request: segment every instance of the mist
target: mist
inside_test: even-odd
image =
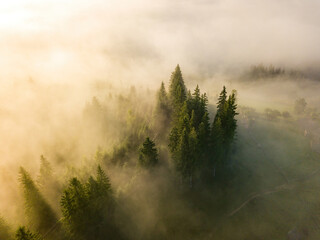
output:
[[[320,57],[320,2],[315,0],[301,1],[205,0],[113,1],[14,0],[0,5],[0,135],[2,139],[0,149],[0,238],[17,239],[17,227],[24,226],[45,239],[63,239],[69,238],[94,239],[107,235],[114,239],[222,239],[289,238],[294,235],[316,240],[320,233],[318,227],[319,191],[318,176],[320,145],[319,125]],[[173,128],[182,123],[183,102],[177,108],[173,102],[172,88],[175,76],[180,76],[177,64],[183,75],[181,89],[185,89],[188,117],[191,122],[196,87],[200,87],[210,126],[210,142],[204,151],[208,156],[197,155],[197,159],[204,158],[203,162],[191,173],[182,174],[176,159],[179,154],[172,146]],[[62,199],[76,177],[86,190],[99,176],[98,166],[110,181],[110,215],[108,232],[90,236],[73,229],[72,221],[67,222]],[[236,129],[230,145],[220,157],[215,149],[214,124],[219,112],[219,104],[223,86],[227,88],[227,96],[236,98]],[[44,222],[40,215],[32,215],[32,195],[39,196],[37,202],[55,216],[48,223],[55,222],[52,229],[29,222]],[[142,163],[144,144],[148,144],[147,138],[155,144],[157,167],[145,167]],[[168,100],[163,104],[158,91],[163,81]],[[199,140],[200,131],[197,126],[195,130]]]

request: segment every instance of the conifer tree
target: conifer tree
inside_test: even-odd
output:
[[[190,184],[191,188],[193,184],[193,177],[195,170],[197,166],[198,148],[197,150],[198,141],[196,132],[194,128],[193,127],[190,131],[188,128],[184,128],[181,134],[180,141],[179,139],[179,144],[176,151],[173,155],[173,159],[175,163],[176,169],[180,174],[183,180],[184,179],[188,179]]]
[[[155,144],[148,136],[140,149],[139,158],[139,165],[143,167],[147,168],[155,166],[158,162],[158,152],[155,146]]]
[[[226,88],[227,87],[223,86],[223,89],[220,94],[218,100],[217,106],[217,110],[216,117],[220,117],[221,118],[225,110],[225,108],[227,100],[227,95]]]
[[[157,94],[157,100],[156,107],[154,112],[154,116],[155,126],[160,138],[163,140],[167,137],[168,131],[168,127],[170,126],[171,118],[171,109],[168,97],[165,88],[163,81],[159,90]]]
[[[87,182],[82,183],[76,178],[71,179],[68,186],[65,190],[61,199],[62,214],[69,234],[72,239],[99,240],[108,237],[116,239],[120,238],[119,233],[114,224],[114,202],[112,194],[111,185],[109,179],[100,166],[98,166],[96,178],[90,176]]]
[[[193,186],[194,173],[196,169],[200,164],[201,162],[201,160],[199,157],[198,139],[197,134],[195,128],[192,128],[189,134],[188,139],[189,142],[188,143],[189,149],[187,163],[187,173],[189,180],[189,184],[192,189]]]
[[[223,144],[224,132],[222,128],[221,121],[220,117],[217,117],[213,123],[212,125],[211,140],[211,155],[212,157],[209,166],[209,168],[213,170],[213,168],[221,162],[223,151]]]
[[[55,214],[52,209],[42,195],[32,179],[28,173],[24,168],[20,167],[20,175],[19,179],[22,186],[24,195],[25,203],[25,210],[27,218],[29,225],[33,227],[33,229],[40,232],[40,233],[44,233],[48,231],[52,226],[56,224],[57,218]]]
[[[17,231],[15,236],[16,236],[15,240],[41,240],[43,239],[39,234],[33,233],[28,229],[27,229],[23,226],[24,227],[19,227]]]
[[[157,102],[159,107],[163,109],[167,108],[168,102],[168,98],[165,87],[164,82],[161,82],[161,85],[159,90],[157,94],[157,100],[158,100]]]
[[[199,125],[201,121],[203,112],[202,113],[201,104],[201,99],[199,86],[197,85],[195,89],[193,94],[192,95],[190,107],[194,113],[194,127],[198,130]]]
[[[86,211],[89,204],[88,198],[86,194],[86,190],[84,185],[76,178],[72,178],[70,181],[68,186],[65,190],[63,195],[61,199],[62,213],[68,232],[70,236],[75,238],[77,236],[81,238],[82,232],[85,231],[87,217],[86,216]]]
[[[177,150],[177,146],[179,142],[180,136],[179,130],[177,126],[173,126],[173,128],[171,130],[169,137],[169,144],[168,144],[170,152],[173,153]]]
[[[169,98],[173,111],[174,118],[177,118],[179,113],[180,109],[182,106],[187,97],[187,92],[179,65],[177,65],[174,72],[172,73],[170,81],[169,92]]]
[[[231,95],[229,97],[227,101],[227,106],[225,130],[225,140],[228,148],[233,141],[236,133],[237,124],[237,120],[235,118],[238,114],[236,111],[237,107],[236,100],[235,92],[233,91]]]
[[[186,128],[182,130],[181,136],[179,142],[179,144],[177,150],[174,154],[173,156],[173,160],[175,161],[176,170],[181,174],[182,178],[187,178],[189,175],[189,169],[188,165],[189,155],[188,157],[189,151],[189,138],[187,129]]]
[[[48,162],[46,158],[42,155],[40,157],[40,173],[38,177],[37,182],[41,188],[46,188],[51,183],[53,179],[52,172],[52,168],[50,162]]]
[[[227,94],[225,86],[222,91],[221,91],[217,105],[217,112],[215,116],[214,120],[212,124],[211,137],[211,148],[213,159],[214,160],[210,161],[215,163],[213,165],[217,164],[222,163],[223,158],[226,158],[236,133],[237,121],[235,117],[238,113],[236,111],[237,107],[236,102],[236,94],[234,90],[227,100]]]
[[[198,134],[199,148],[199,149],[202,153],[202,155],[204,155],[208,154],[209,145],[210,137],[210,126],[208,112],[205,112],[202,118],[202,120],[199,126]],[[204,157],[206,157],[205,155]]]
[[[181,175],[183,179],[190,179],[190,186],[193,186],[193,179],[196,169],[200,169],[207,158],[208,158],[210,137],[210,129],[209,116],[207,108],[208,100],[206,94],[201,94],[199,86],[197,85],[193,93],[188,92],[187,98],[180,109],[177,120],[174,123],[169,138],[169,147],[176,169]]]

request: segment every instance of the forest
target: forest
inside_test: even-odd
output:
[[[78,161],[69,161],[68,157],[72,158],[72,149],[52,155],[53,160],[43,154],[39,156],[38,173],[31,172],[24,166],[20,166],[18,173],[18,190],[21,201],[18,224],[6,220],[5,215],[0,218],[0,239],[30,240],[35,239],[187,239],[232,239],[236,236],[242,239],[262,236],[274,239],[291,235],[318,237],[318,218],[311,213],[318,205],[313,193],[308,197],[304,192],[304,200],[293,198],[309,187],[316,188],[318,159],[319,155],[317,151],[319,139],[307,129],[306,121],[319,122],[320,118],[316,108],[310,108],[304,98],[296,99],[289,111],[267,108],[259,113],[253,107],[238,106],[238,92],[234,89],[228,91],[223,85],[211,104],[207,95],[197,84],[193,91],[187,88],[179,65],[177,65],[168,82],[168,86],[162,81],[157,91],[147,93],[155,99],[150,103],[139,97],[139,90],[132,86],[126,95],[106,93],[105,102],[95,96],[83,107],[81,125],[85,129],[82,137],[90,139],[97,137],[102,146],[93,144],[94,153]],[[290,209],[306,205],[311,209],[291,214],[291,221],[282,221]],[[252,221],[250,215],[269,221],[270,225]],[[112,144],[104,140],[111,137],[115,138],[115,131],[119,131],[117,140]],[[298,166],[292,166],[288,159],[295,161]],[[284,146],[273,147],[275,141]],[[275,212],[267,213],[267,206]],[[108,91],[106,86],[101,92]],[[117,108],[109,109],[116,104]]]
[[[287,0],[241,0],[214,1],[208,0],[130,0],[12,0],[0,2],[0,240],[190,240],[320,240],[320,48],[320,0],[297,1]]]
[[[222,187],[225,182],[224,175],[228,174],[229,158],[233,148],[237,125],[236,117],[237,113],[236,94],[234,89],[229,96],[224,85],[219,96],[214,117],[210,119],[208,109],[208,99],[206,93],[201,93],[198,84],[192,93],[185,85],[179,64],[171,76],[167,92],[163,81],[156,95],[156,103],[151,114],[143,119],[135,120],[136,116],[132,113],[132,122],[127,124],[126,137],[122,142],[115,146],[111,153],[105,151],[99,147],[94,156],[85,168],[95,168],[95,174],[84,173],[80,174],[75,172],[64,182],[54,176],[54,170],[49,160],[41,154],[40,161],[40,169],[37,178],[33,179],[28,171],[21,165],[19,172],[19,180],[23,194],[26,225],[18,228],[13,235],[3,219],[1,225],[1,238],[8,239],[102,239],[132,239],[122,230],[128,228],[134,228],[134,222],[127,220],[132,218],[131,213],[126,211],[126,193],[122,193],[119,189],[115,189],[107,174],[108,170],[116,166],[120,171],[130,167],[132,173],[125,173],[132,183],[128,184],[129,192],[134,191],[134,185],[149,178],[151,188],[161,188],[159,198],[167,197],[166,192],[176,188],[179,197],[186,198],[194,196],[201,190],[209,190],[213,187]],[[97,99],[93,98],[92,102],[84,108],[84,118],[92,118],[103,128],[108,122],[104,120],[105,111]],[[172,232],[175,228],[174,223],[182,216],[170,215],[170,210],[165,210],[164,215],[154,221],[156,225],[173,221]],[[170,236],[153,229],[148,234],[148,239],[158,238],[162,239]],[[60,207],[59,212],[55,211],[48,200],[49,196],[56,201],[55,205]],[[171,179],[158,186],[162,174]],[[155,205],[153,211],[161,211],[167,206],[159,206]],[[167,198],[167,205],[171,205],[173,199]],[[149,189],[151,196],[156,193]],[[164,223],[162,218],[168,218]],[[147,123],[149,116],[151,120]],[[168,157],[163,156],[168,153]]]

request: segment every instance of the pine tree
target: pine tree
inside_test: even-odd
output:
[[[201,102],[200,94],[200,90],[197,84],[195,91],[194,89],[194,93],[192,95],[191,103],[191,107],[190,107],[194,113],[193,127],[194,126],[197,131],[202,117],[201,112],[201,105],[200,100]]]
[[[190,186],[193,185],[195,171],[203,166],[203,164],[208,157],[209,152],[210,132],[209,114],[207,108],[208,100],[206,94],[201,94],[199,86],[197,85],[193,93],[188,92],[187,98],[180,109],[177,120],[174,123],[169,138],[169,147],[176,170],[179,172],[183,179],[190,179]]]
[[[21,184],[23,188],[24,197],[25,201],[25,209],[27,218],[30,226],[33,226],[33,229],[40,232],[40,233],[44,233],[48,231],[52,226],[56,224],[57,218],[55,214],[52,209],[42,195],[32,179],[29,175],[24,168],[20,167],[20,175],[19,179]]]
[[[206,93],[205,93],[201,95],[200,104],[201,113],[200,115],[202,116],[202,120],[203,122],[204,118],[205,113],[208,117],[209,115],[207,107],[208,105],[208,99]],[[209,122],[209,117],[208,118],[208,124]]]
[[[217,104],[217,112],[215,116],[214,120],[212,124],[211,143],[211,148],[213,159],[211,162],[214,162],[213,166],[217,164],[223,163],[223,159],[227,157],[229,151],[232,144],[236,133],[237,121],[235,117],[239,114],[236,111],[237,107],[236,102],[236,93],[234,90],[228,98],[226,98],[227,94],[225,86],[223,89],[219,96],[219,100]]]
[[[168,103],[168,99],[165,87],[164,82],[161,82],[161,85],[159,90],[157,94],[158,100],[158,105],[160,105],[162,107],[166,107]]]
[[[180,134],[178,128],[175,126],[174,126],[171,131],[169,137],[169,144],[168,144],[170,152],[173,154],[177,149],[177,146],[179,142],[180,136]]]
[[[98,166],[96,178],[90,176],[87,182],[82,183],[76,178],[71,179],[68,186],[65,190],[61,199],[62,214],[69,234],[72,239],[96,240],[105,239],[107,236],[111,238],[119,239],[120,237],[119,233],[114,224],[114,198],[113,200],[111,185],[109,179],[100,166]]]
[[[19,227],[16,233],[16,238],[14,239],[19,240],[41,240],[43,239],[39,234],[33,233],[28,229],[27,229],[23,226],[24,227]]]
[[[86,214],[89,203],[85,187],[77,178],[72,178],[69,183],[68,187],[65,190],[63,195],[61,199],[62,214],[69,233],[71,237],[79,237],[81,240],[82,234],[85,230],[86,226],[87,218]]]
[[[188,138],[188,142],[189,150],[187,162],[187,173],[189,180],[189,184],[191,188],[193,187],[194,171],[195,173],[196,168],[200,165],[201,161],[199,158],[198,138],[197,135],[195,128],[192,128],[189,134]]]
[[[211,160],[209,166],[210,169],[212,169],[217,165],[221,163],[221,160],[223,152],[223,147],[224,141],[223,143],[224,136],[224,132],[222,127],[221,120],[218,116],[213,123],[212,127],[211,138]]]
[[[180,109],[185,101],[187,97],[187,92],[179,65],[178,64],[171,76],[169,90],[169,100],[170,100],[173,111],[173,116],[174,118],[178,117],[178,116]]]
[[[199,146],[199,150],[202,152],[202,156],[207,157],[204,155],[208,154],[209,145],[210,139],[210,126],[208,112],[205,112],[202,118],[202,120],[199,126],[198,135]]]
[[[237,107],[236,100],[236,96],[234,90],[231,95],[229,97],[227,101],[226,121],[225,132],[225,139],[227,147],[229,148],[234,139],[236,132],[237,125],[237,121],[235,118],[238,114],[236,111]]]
[[[227,99],[227,95],[226,88],[227,87],[223,86],[223,89],[220,94],[218,99],[217,106],[217,110],[216,117],[220,117],[220,119],[222,119],[225,111]]]
[[[148,136],[140,149],[139,158],[139,165],[143,167],[147,168],[155,166],[158,162],[158,152],[155,146],[155,144]]]
[[[195,170],[197,166],[198,149],[197,148],[198,143],[197,136],[195,129],[193,127],[190,131],[186,128],[184,128],[181,134],[180,141],[179,139],[179,144],[176,151],[173,155],[173,159],[175,163],[176,169],[180,174],[183,180],[184,179],[188,179],[190,182],[190,187],[192,187],[193,183],[193,178]]]
[[[171,108],[169,102],[169,101],[165,88],[163,81],[159,90],[157,94],[157,100],[156,107],[154,113],[154,120],[157,133],[158,132],[160,139],[164,140],[167,136],[171,120]]]
[[[179,142],[179,144],[176,152],[173,156],[173,160],[175,161],[176,170],[180,173],[183,179],[187,178],[189,175],[188,167],[189,153],[189,138],[187,129],[183,129]]]
[[[52,169],[51,165],[43,155],[41,155],[40,158],[40,173],[37,180],[38,185],[42,188],[44,188],[48,187],[48,183],[49,185],[52,181],[53,177],[52,173]]]

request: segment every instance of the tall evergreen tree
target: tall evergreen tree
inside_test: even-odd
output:
[[[227,92],[224,86],[222,91],[221,91],[217,105],[217,112],[215,116],[214,120],[212,124],[211,143],[212,155],[214,160],[212,160],[215,164],[222,163],[222,160],[227,157],[230,147],[234,139],[236,133],[237,121],[235,117],[239,114],[236,111],[237,108],[235,91],[233,91],[231,95],[227,98]]]
[[[216,117],[220,117],[221,118],[225,111],[226,104],[227,100],[227,95],[226,88],[224,85],[223,88],[219,96],[217,104],[217,110]]]
[[[202,115],[202,120],[199,126],[198,134],[199,148],[202,154],[205,158],[208,153],[210,138],[211,131],[210,126],[208,112],[205,112],[203,116]]]
[[[157,94],[158,101],[158,105],[160,105],[162,107],[167,107],[168,101],[168,99],[165,87],[164,82],[161,82],[161,85],[159,90]]]
[[[180,133],[178,128],[177,126],[173,126],[173,128],[171,130],[169,137],[169,144],[168,144],[170,152],[173,153],[177,150],[177,146],[179,142],[180,137]]]
[[[39,234],[33,233],[28,229],[27,229],[23,226],[24,227],[19,227],[16,233],[16,238],[14,239],[19,240],[41,240],[43,239]]]
[[[53,179],[52,170],[52,168],[50,163],[42,154],[40,157],[40,173],[38,177],[37,182],[41,188],[45,188],[49,186]]]
[[[231,95],[229,97],[227,101],[227,105],[225,129],[225,140],[228,148],[233,141],[236,133],[237,124],[236,115],[238,115],[238,113],[236,111],[237,107],[236,100],[236,96],[234,90]]]
[[[87,227],[86,224],[87,220],[86,211],[89,204],[88,198],[87,198],[85,186],[76,178],[72,178],[69,183],[68,187],[65,190],[63,195],[61,199],[62,213],[69,235],[74,238],[79,237],[80,239],[84,239],[82,235],[83,231],[86,232],[85,228]]]
[[[181,174],[182,178],[187,178],[189,175],[189,171],[190,169],[188,160],[190,160],[188,154],[189,156],[189,137],[188,130],[185,128],[184,128],[181,134],[180,141],[179,139],[179,144],[177,150],[173,155],[173,159],[175,162],[176,170]]]
[[[201,122],[203,111],[202,113],[201,104],[201,98],[199,86],[197,85],[195,89],[193,95],[192,93],[192,97],[190,100],[190,108],[194,113],[193,126],[194,126],[196,130],[198,130],[200,122]]]
[[[220,117],[217,117],[213,123],[212,125],[211,140],[211,156],[209,164],[209,168],[211,169],[213,174],[215,174],[215,167],[221,163],[223,154],[223,148],[224,140],[223,142],[224,136],[224,132],[222,126]]]
[[[159,90],[157,94],[157,98],[156,107],[154,113],[154,121],[156,129],[157,132],[160,138],[160,139],[164,140],[167,136],[171,120],[171,108],[167,94],[165,88],[163,81]]]
[[[140,149],[139,158],[139,165],[143,167],[147,168],[155,166],[158,162],[158,152],[155,146],[155,144],[148,136]]]
[[[207,108],[208,100],[206,94],[201,94],[199,86],[197,85],[192,95],[190,91],[180,110],[178,120],[174,121],[174,123],[169,138],[169,147],[176,169],[184,179],[190,179],[190,186],[193,185],[194,174],[196,170],[201,168],[208,157],[210,136],[210,129],[209,116]]]
[[[25,209],[27,218],[30,226],[35,230],[41,232],[39,233],[44,233],[51,229],[51,227],[55,225],[58,220],[54,212],[45,199],[42,195],[32,179],[28,173],[25,169],[21,167],[20,170],[20,175],[19,179],[21,184],[23,188],[24,197],[25,201]]]
[[[179,111],[187,97],[187,92],[179,65],[177,65],[174,72],[172,73],[170,81],[169,92],[169,99],[171,103],[173,111],[173,117],[176,118],[178,117]]]
[[[96,178],[89,177],[88,182],[82,183],[76,178],[71,179],[68,186],[65,190],[62,196],[61,201],[62,212],[67,229],[69,234],[72,239],[97,240],[104,239],[107,237],[115,239],[120,239],[119,233],[114,224],[114,202],[112,194],[111,185],[109,179],[100,166],[98,166]]]

